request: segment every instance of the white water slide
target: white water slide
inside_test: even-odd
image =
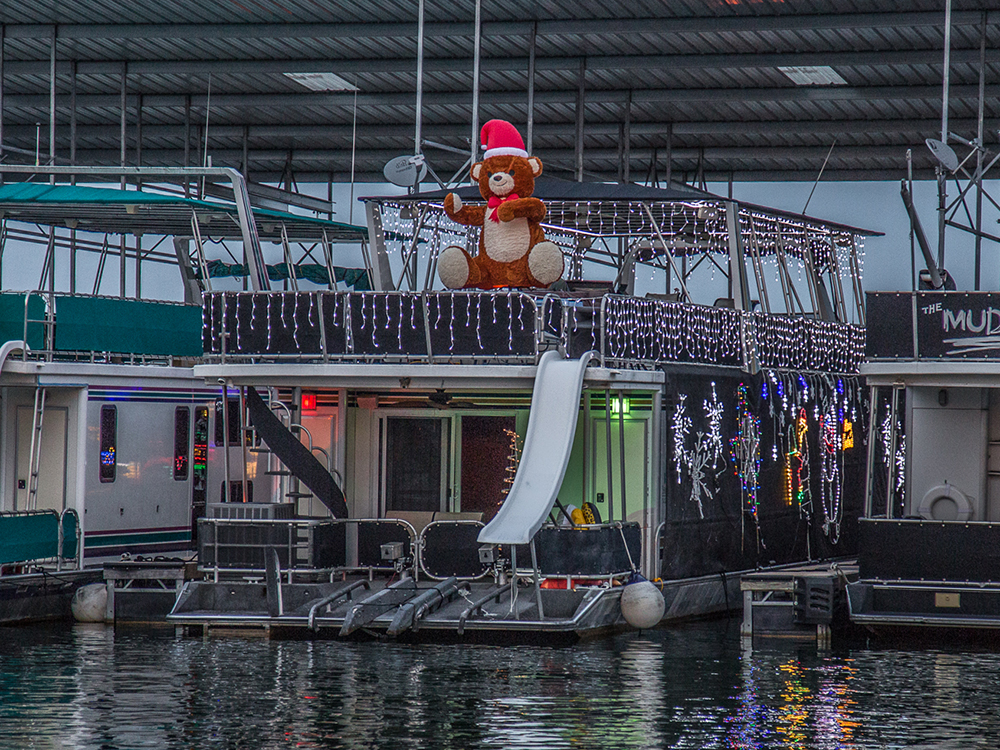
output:
[[[556,351],[548,351],[541,356],[537,369],[522,457],[509,493],[497,514],[481,531],[478,538],[479,543],[512,545],[528,543],[549,515],[562,484],[569,460],[580,410],[580,400],[585,371],[593,353],[589,352],[578,360],[563,360]]]

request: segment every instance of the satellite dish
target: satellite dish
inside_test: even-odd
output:
[[[403,155],[390,160],[383,169],[384,176],[390,183],[402,187],[413,187],[427,175],[427,168],[423,154]]]
[[[959,166],[959,161],[957,156],[952,148],[943,142],[935,139],[926,139],[925,142],[933,155],[948,171],[955,172]]]

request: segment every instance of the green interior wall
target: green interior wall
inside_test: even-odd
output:
[[[585,481],[584,476],[585,464],[584,438],[585,422],[584,413],[581,409],[580,417],[577,422],[574,440],[569,462],[558,497],[564,506],[573,505],[579,508],[589,498],[585,497]]]
[[[640,520],[651,475],[649,463],[649,441],[651,437],[650,412],[624,415],[626,515],[632,520]],[[593,461],[592,503],[596,501],[597,495],[603,493],[605,501],[596,503],[605,521],[610,517],[621,521],[621,472],[620,431],[618,415],[612,415],[611,430],[613,478],[612,492],[608,491],[607,452],[607,428],[604,411],[591,412]],[[613,502],[613,513],[608,510],[609,502]]]

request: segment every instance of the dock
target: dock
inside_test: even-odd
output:
[[[758,571],[744,575],[739,582],[743,600],[743,617],[740,637],[748,648],[756,639],[773,638],[814,640],[821,649],[830,647],[833,630],[839,628],[846,616],[846,585],[859,579],[857,560],[809,563],[778,569]]]

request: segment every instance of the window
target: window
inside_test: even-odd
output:
[[[189,474],[189,446],[190,424],[190,409],[186,407],[177,407],[175,411],[174,428],[174,449],[173,478],[179,481],[187,479]]]
[[[240,404],[239,399],[231,398],[228,401],[228,447],[239,447],[240,443],[241,422],[240,415]],[[222,398],[215,400],[215,445],[222,448],[226,443],[224,439],[225,421],[226,417],[223,413]]]
[[[196,407],[195,412],[194,446],[192,471],[193,477],[192,502],[198,504],[204,504],[206,500],[206,486],[208,462],[209,412],[208,407]]]
[[[116,477],[117,454],[116,449],[117,415],[117,408],[112,405],[101,406],[100,421],[100,482],[105,483],[114,482]]]

